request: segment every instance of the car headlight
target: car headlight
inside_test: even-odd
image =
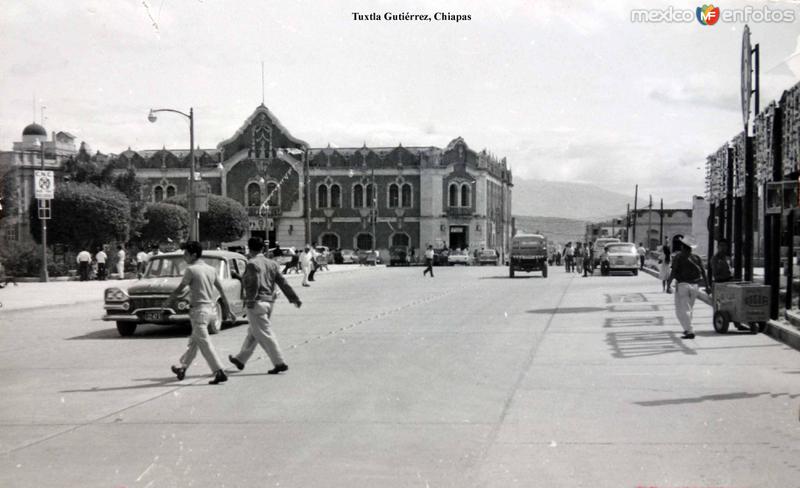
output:
[[[185,301],[182,300],[177,303],[177,306],[178,310],[183,311],[188,309],[189,307],[189,303]]]
[[[110,288],[105,291],[105,302],[123,302],[128,300],[128,295],[122,290],[118,288]]]
[[[128,311],[130,308],[130,303],[127,301],[122,304],[122,306],[123,310]]]

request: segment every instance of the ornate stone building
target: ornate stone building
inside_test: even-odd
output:
[[[499,160],[484,151],[475,152],[460,138],[453,139],[445,148],[411,146],[343,148],[312,148],[305,142],[293,136],[262,103],[244,122],[237,132],[213,149],[195,149],[197,177],[206,183],[209,192],[229,197],[243,204],[250,218],[250,235],[259,235],[284,247],[314,242],[334,248],[387,249],[393,245],[408,245],[418,250],[431,244],[437,247],[495,248],[503,253],[510,238],[512,175],[504,159]],[[118,174],[132,168],[143,183],[143,198],[154,202],[187,192],[189,180],[189,150],[135,150],[129,148],[108,160]],[[229,247],[242,247],[248,235],[238,242],[224,244]]]

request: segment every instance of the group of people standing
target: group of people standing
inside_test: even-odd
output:
[[[594,274],[594,270],[596,266],[595,259],[595,251],[593,242],[585,243],[577,242],[574,246],[572,242],[568,242],[559,256],[562,258],[567,272],[572,272],[583,273],[584,277]]]
[[[310,286],[309,282],[315,281],[314,276],[317,270],[322,269],[327,269],[327,262],[320,259],[322,255],[315,249],[316,244],[312,245],[306,245],[304,249],[298,253],[293,248],[281,249],[278,245],[274,253],[275,257],[286,255],[290,256],[290,260],[286,262],[281,274],[285,275],[292,270],[296,273],[303,273],[303,279],[302,286],[306,287]]]
[[[94,276],[98,280],[105,280],[108,276],[108,270],[107,266],[109,257],[102,247],[93,255],[85,249],[78,253],[76,257],[76,262],[78,266],[78,273],[80,281],[89,281]],[[123,247],[117,245],[116,264],[116,269],[119,279],[124,279],[124,265],[126,253]]]

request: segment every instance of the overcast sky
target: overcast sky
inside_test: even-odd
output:
[[[173,0],[99,1],[4,0],[0,24],[0,114],[0,149],[7,151],[33,117],[33,105],[45,105],[45,128],[71,132],[97,150],[118,153],[125,149],[186,148],[189,134],[182,118],[164,113],[154,125],[145,120],[149,107],[195,108],[197,144],[210,149],[233,134],[262,101],[261,62],[265,63],[265,103],[294,135],[314,146],[444,145],[461,135],[474,150],[486,149],[508,160],[517,177],[593,183],[628,194],[638,182],[642,191],[672,202],[703,193],[704,158],[742,129],[739,82],[742,23],[631,23],[631,8],[697,8],[698,3],[673,2],[461,1],[344,2],[328,1],[179,1]],[[796,52],[800,38],[799,2],[725,2],[720,8],[761,7],[795,9],[795,23],[750,23],[754,42],[761,44],[762,105],[799,81],[783,61]],[[467,22],[353,21],[352,12],[434,13],[439,11],[472,16]]]

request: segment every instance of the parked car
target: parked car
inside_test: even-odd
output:
[[[372,265],[381,264],[382,262],[380,255],[377,251],[371,250],[359,250],[357,254],[359,264],[366,265]]]
[[[516,271],[522,271],[526,272],[537,271],[541,271],[544,278],[548,277],[547,252],[547,242],[543,235],[535,234],[517,234],[512,238],[509,265],[509,277],[514,279]]]
[[[407,246],[392,246],[389,251],[390,253],[389,266],[406,266],[410,265],[410,248]]]
[[[466,266],[471,264],[471,258],[469,254],[466,250],[457,250],[459,249],[451,251],[448,255],[447,259],[448,265],[452,266],[458,264],[464,265]]]
[[[492,265],[497,266],[499,263],[499,255],[497,251],[493,249],[485,249],[478,252],[477,261],[479,265]]]
[[[627,271],[632,272],[634,276],[638,275],[639,263],[639,257],[637,247],[632,243],[622,243],[618,242],[605,245],[605,251],[601,265],[601,274],[605,275],[609,275],[611,271]]]
[[[609,244],[618,243],[622,242],[617,238],[597,238],[594,243],[595,261],[595,267],[599,265],[602,267],[602,264],[606,258],[605,257],[605,247]]]
[[[101,319],[115,322],[120,336],[128,336],[133,335],[138,325],[144,323],[161,325],[190,324],[189,313],[190,309],[188,288],[169,308],[163,308],[163,303],[180,283],[187,265],[181,252],[174,252],[153,256],[148,262],[143,277],[125,290],[118,287],[107,288],[104,293],[104,308],[106,313]],[[242,254],[225,251],[204,251],[201,260],[215,268],[218,274],[233,315],[240,316],[244,313],[241,278],[246,266],[246,258]],[[208,330],[210,334],[217,334],[227,322],[222,321],[222,300],[217,300],[216,305],[217,319],[209,324]]]
[[[359,259],[356,253],[351,249],[342,249],[341,252],[342,264],[358,264]]]

